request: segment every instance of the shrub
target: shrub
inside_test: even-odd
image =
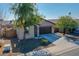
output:
[[[40,39],[41,46],[42,45],[48,45],[49,41],[47,39],[44,38]]]
[[[70,16],[61,16],[57,22],[55,27],[59,29],[59,31],[65,33],[63,34],[68,33],[70,33],[74,31],[74,28],[75,30],[78,26],[77,22],[74,20],[76,19],[74,19]]]

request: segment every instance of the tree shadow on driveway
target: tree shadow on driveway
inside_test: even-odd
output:
[[[18,43],[17,48],[19,48],[19,51],[22,53],[26,53],[31,51],[36,48],[40,46],[40,43],[38,39],[25,39],[27,40],[22,40],[19,42]]]

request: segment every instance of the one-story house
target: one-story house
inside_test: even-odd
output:
[[[34,27],[34,35],[37,36],[41,35],[42,34],[54,33],[54,26],[55,24],[54,23],[49,21],[50,20],[41,20],[43,21],[39,24],[35,26]]]
[[[27,28],[27,30],[26,30],[26,36],[25,37],[27,40],[28,38],[33,38],[38,36],[42,34],[54,33],[54,26],[55,24],[54,23],[47,20],[43,20],[38,25],[31,26],[29,28]],[[19,35],[20,38],[22,39],[23,35],[22,35],[23,29],[19,29],[20,31],[17,31],[17,35]],[[20,32],[21,31],[21,32]]]

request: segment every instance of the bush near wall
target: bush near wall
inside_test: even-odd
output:
[[[49,41],[47,39],[43,38],[41,39],[40,40],[40,44],[45,46],[46,45],[50,44],[49,43]]]

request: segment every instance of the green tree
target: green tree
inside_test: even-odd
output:
[[[63,31],[64,35],[66,32],[66,31],[73,32],[73,30],[77,28],[77,23],[74,19],[73,20],[71,16],[61,16],[57,22],[56,24],[56,28],[58,28],[58,29]]]
[[[18,27],[23,27],[24,29],[24,31],[26,30],[26,27],[30,27],[29,26],[38,24],[42,18],[38,13],[36,8],[36,4],[30,3],[16,3],[18,4],[13,4],[11,8],[12,13],[15,15],[15,19],[17,20],[14,21],[14,25]],[[24,32],[24,38],[25,40],[25,32]]]

